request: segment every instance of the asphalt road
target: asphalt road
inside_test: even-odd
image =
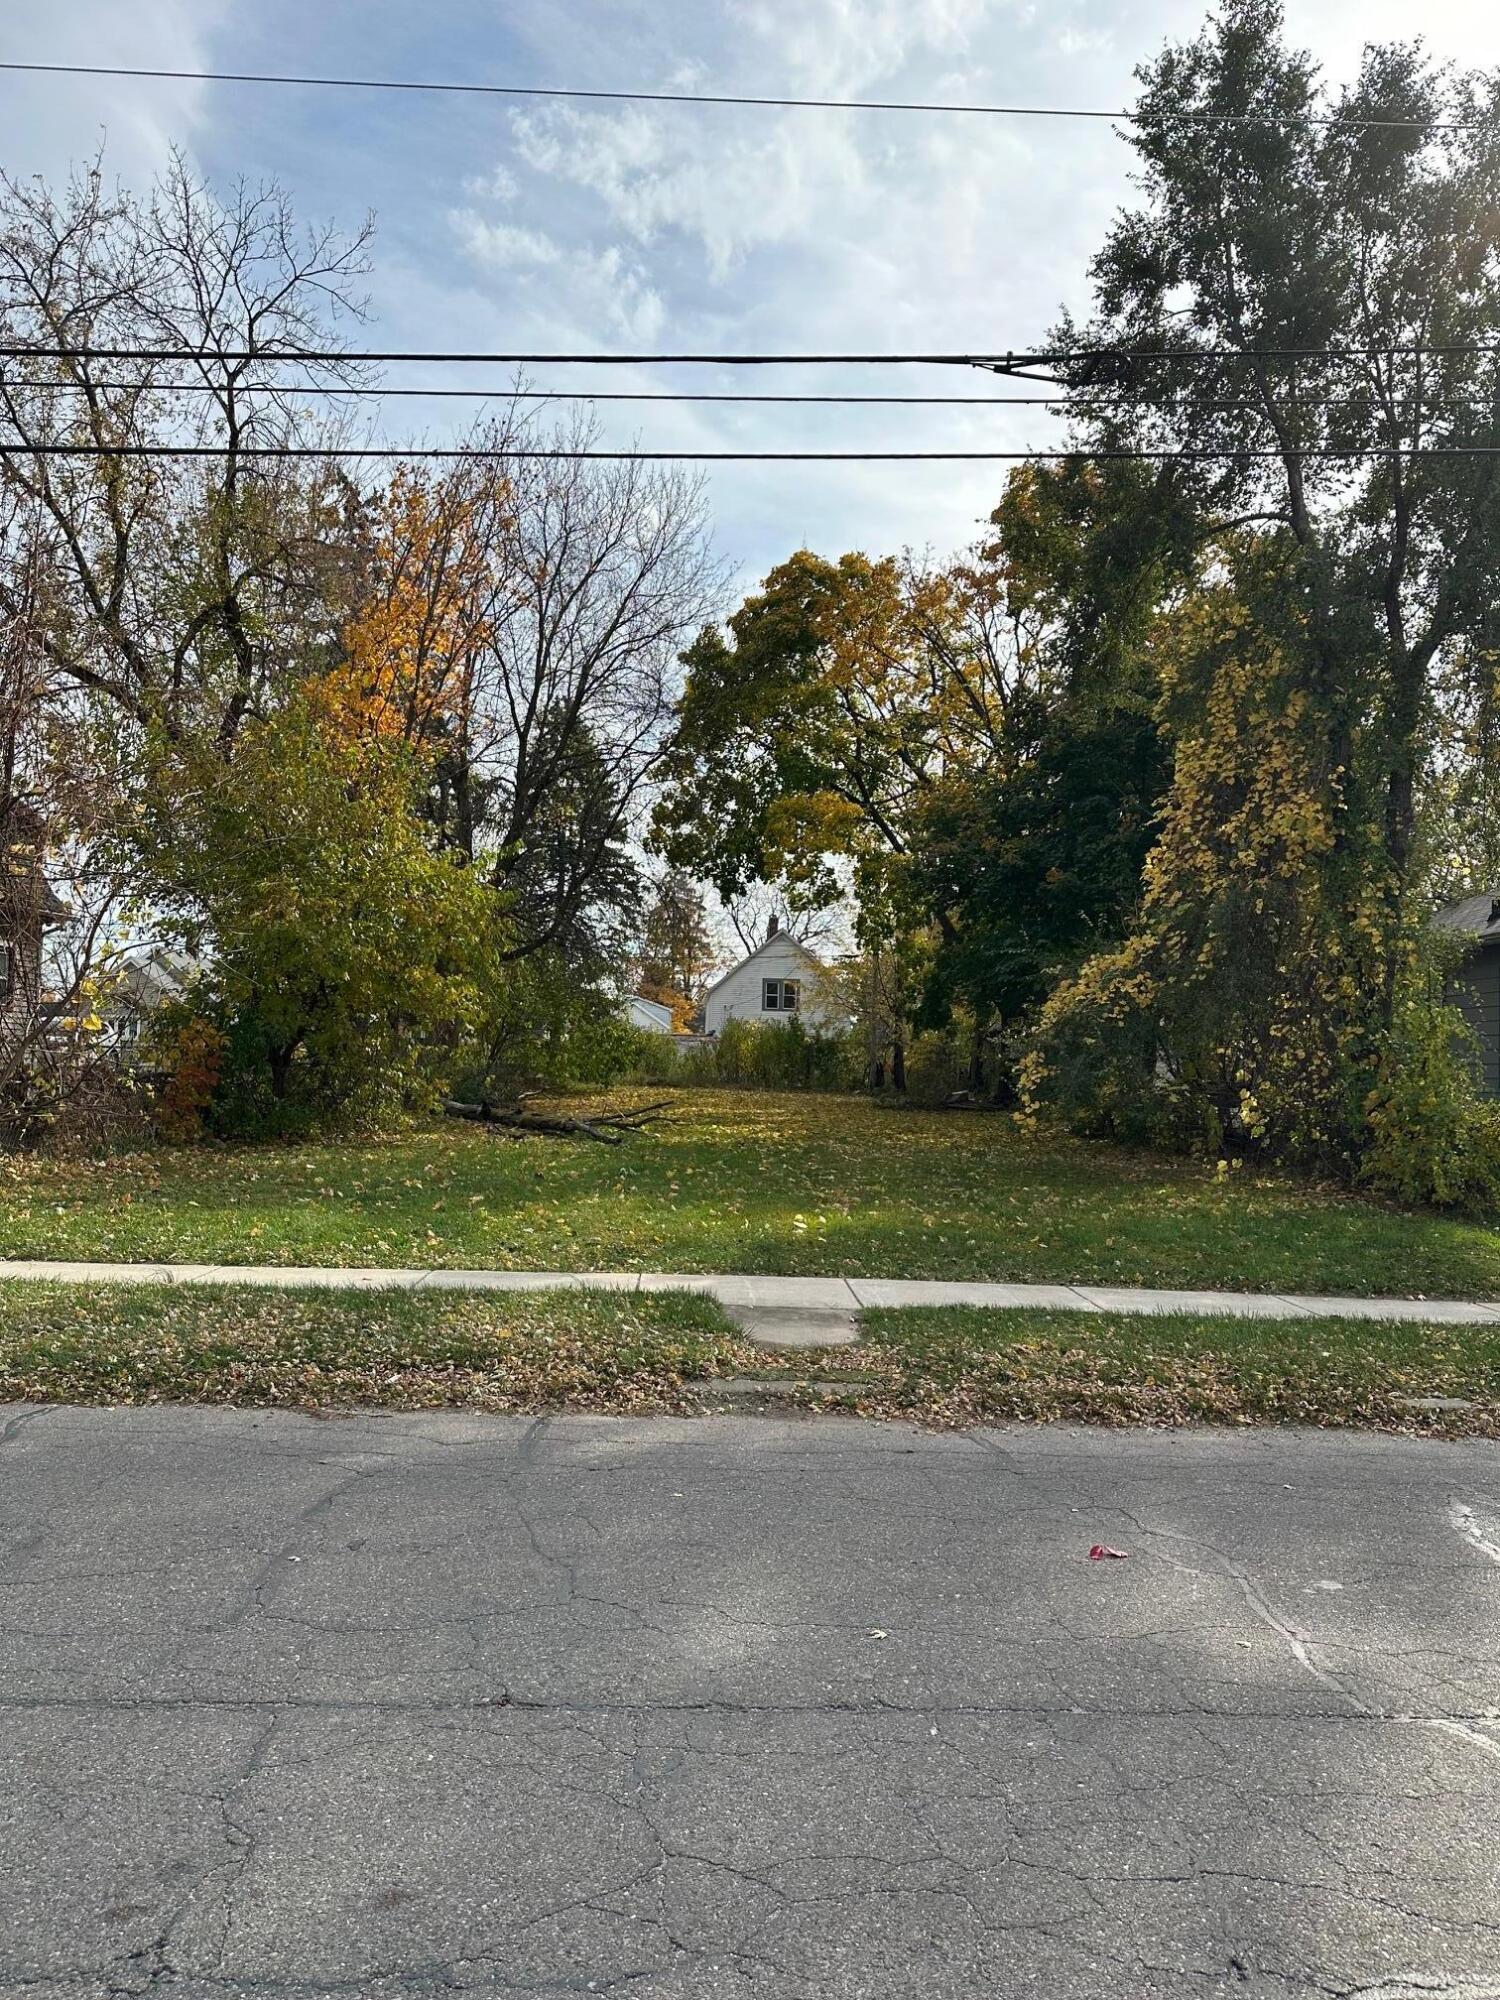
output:
[[[242,1996],[615,1993],[651,2000],[960,1996],[1055,2000],[1215,1994],[1500,2000],[1500,1449],[1333,1436],[1035,1432],[957,1438],[837,1421],[512,1421],[453,1415],[323,1421],[241,1411],[0,1412],[0,1989],[39,2000],[122,1994]],[[1095,1541],[1128,1550],[1126,1561],[1089,1561]]]

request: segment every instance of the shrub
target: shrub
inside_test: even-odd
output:
[[[1478,1096],[1472,1057],[1472,1037],[1457,1010],[1420,993],[1407,996],[1398,1006],[1364,1110],[1370,1137],[1360,1176],[1368,1185],[1408,1204],[1426,1203],[1480,1216],[1500,1212],[1500,1105]]]
[[[165,1077],[155,1106],[155,1121],[161,1136],[178,1142],[198,1138],[223,1076],[226,1036],[216,1024],[195,1014],[168,1032],[162,1052]]]
[[[682,1081],[765,1089],[841,1091],[856,1088],[861,1078],[861,1060],[854,1036],[843,1033],[826,1033],[808,1028],[795,1018],[786,1022],[761,1023],[731,1018],[712,1042],[687,1051],[679,1059],[676,1075]]]
[[[924,1031],[916,1035],[906,1053],[906,1086],[908,1099],[916,1105],[941,1105],[969,1084],[969,1060],[956,1031],[951,1029]]]

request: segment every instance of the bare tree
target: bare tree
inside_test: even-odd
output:
[[[784,885],[754,884],[741,895],[721,902],[722,911],[742,949],[748,953],[764,943],[773,926],[810,950],[832,950],[844,943],[843,906],[822,904],[810,907],[799,903],[785,892]]]
[[[579,951],[639,889],[637,866],[627,850],[661,756],[676,691],[680,650],[714,605],[723,577],[709,546],[701,484],[673,470],[582,458],[597,437],[591,420],[548,431],[513,409],[466,440],[470,458],[425,484],[423,505],[409,504],[416,473],[397,475],[408,501],[386,507],[377,590],[408,602],[397,620],[412,731],[435,743],[433,811],[446,839],[487,872],[517,913],[519,953]]]
[[[339,429],[308,396],[353,385],[360,370],[341,356],[341,323],[359,314],[368,227],[347,238],[332,230],[298,231],[282,190],[238,184],[221,202],[177,158],[146,201],[106,188],[98,162],[61,192],[0,177],[0,341],[16,350],[0,374],[0,487],[45,531],[47,610],[40,632],[47,659],[70,686],[106,700],[122,716],[175,733],[191,719],[208,722],[225,746],[293,653],[328,644],[330,547],[345,491],[336,467],[268,457],[287,445],[335,445]],[[215,446],[212,459],[183,460],[146,455],[175,445]],[[0,582],[0,617],[15,618],[21,606]]]

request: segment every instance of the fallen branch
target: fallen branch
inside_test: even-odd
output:
[[[643,1129],[669,1108],[669,1101],[589,1118],[574,1116],[544,1116],[524,1108],[525,1098],[510,1107],[498,1107],[485,1100],[473,1103],[445,1099],[443,1109],[446,1115],[508,1130],[552,1136],[586,1137],[596,1143],[619,1146],[627,1134]]]

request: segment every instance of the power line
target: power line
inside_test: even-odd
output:
[[[349,446],[238,446],[236,455],[248,459],[339,459],[471,461],[483,462],[596,460],[622,462],[821,462],[844,463],[897,462],[1089,462],[1098,460],[1215,461],[1235,459],[1365,461],[1500,457],[1500,444],[1404,447],[1190,448],[1030,448],[1006,451],[831,451],[657,450],[549,447],[518,448]],[[110,459],[221,458],[231,455],[228,445],[112,445],[55,443],[17,446],[0,443],[0,459],[15,457],[106,458]]]
[[[953,396],[793,393],[517,389],[369,384],[288,384],[241,382],[234,393],[245,396],[293,395],[364,399],[461,399],[477,401],[584,403],[663,403],[668,404],[1011,408],[1016,407],[1127,412],[1133,407],[1125,388],[1099,393],[1075,391],[1046,396]],[[18,389],[81,391],[84,387],[111,394],[222,395],[223,385],[199,381],[81,381],[71,378],[7,379],[0,375],[0,392]],[[1254,401],[1200,401],[1188,395],[1180,409],[1180,415],[1256,413],[1263,407]],[[1320,408],[1357,400],[1349,391],[1319,399]],[[1479,386],[1458,392],[1464,399],[1490,400],[1489,391]]]
[[[160,68],[0,61],[0,71],[34,74],[446,95],[738,107],[835,110],[1138,123],[1143,114],[1132,110],[1007,104],[969,104],[944,101],[841,99],[742,94],[603,89],[428,80],[242,72],[214,72]],[[1489,128],[1491,121],[1481,119],[1427,119],[1389,114],[1354,117],[1297,112],[1251,111],[1240,113],[1183,111],[1162,114],[1203,128],[1302,125],[1316,128],[1454,131]]]
[[[967,407],[1059,406],[1069,398],[1056,396],[949,396],[788,393],[516,389],[368,384],[336,385],[285,385],[260,382],[239,384],[237,393],[256,395],[296,394],[366,398],[437,398],[481,400],[581,402],[656,402],[694,404],[857,405]],[[221,394],[223,385],[206,382],[91,382],[86,386],[113,393],[164,393]],[[10,380],[0,377],[0,389],[79,389],[86,385],[69,378]]]
[[[0,343],[0,358],[236,364],[254,362],[310,366],[412,363],[439,365],[591,365],[595,366],[684,364],[736,366],[810,365],[921,365],[995,367],[1039,365],[1053,357],[951,353],[818,354],[600,353],[518,353],[399,350],[331,350],[217,349],[182,347],[114,347]]]
[[[602,366],[712,365],[729,367],[810,366],[940,366],[969,367],[1004,375],[1031,369],[1098,362],[1333,361],[1418,357],[1436,359],[1500,353],[1500,340],[1328,347],[1206,348],[1184,347],[1148,349],[1109,347],[1033,352],[935,352],[742,354],[698,352],[625,353],[522,353],[398,350],[283,350],[173,347],[73,347],[45,344],[0,343],[0,358],[164,362],[230,365],[254,363],[305,366],[416,363],[432,365]]]

